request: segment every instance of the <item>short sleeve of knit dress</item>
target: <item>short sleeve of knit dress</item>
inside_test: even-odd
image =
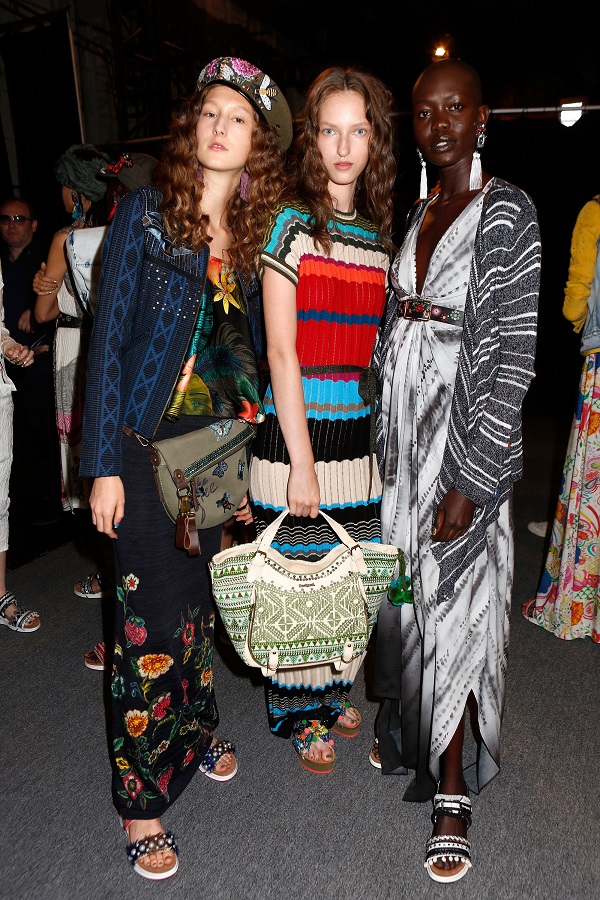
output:
[[[321,493],[321,507],[339,521],[356,540],[378,540],[380,535],[379,512],[381,485],[372,460],[370,433],[370,405],[360,396],[359,383],[362,371],[370,365],[374,341],[384,306],[389,254],[379,240],[375,226],[356,213],[336,213],[327,226],[332,240],[329,254],[316,247],[311,233],[309,209],[297,203],[278,210],[262,254],[262,264],[279,272],[296,286],[297,329],[296,348],[301,369],[307,421]],[[254,442],[251,469],[251,498],[259,532],[286,506],[289,458],[269,387],[264,400],[266,418]],[[308,558],[320,557],[333,546],[324,519],[294,520],[288,517],[274,541],[286,555]]]

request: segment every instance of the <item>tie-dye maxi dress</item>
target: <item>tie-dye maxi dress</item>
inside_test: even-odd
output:
[[[471,691],[477,702],[482,743],[478,763],[466,769],[467,782],[477,791],[498,772],[500,726],[508,641],[508,617],[513,571],[509,501],[501,506],[498,520],[486,529],[486,547],[459,578],[451,601],[437,605],[439,567],[430,549],[436,485],[444,452],[462,337],[461,322],[416,321],[398,317],[383,348],[382,407],[386,449],[382,505],[382,541],[404,548],[414,592],[414,603],[397,607],[385,602],[380,611],[377,633],[375,691],[385,699],[378,718],[377,731],[384,774],[407,774],[409,768],[417,773],[404,798],[424,801],[433,795],[439,775],[439,759],[456,730]],[[474,243],[485,191],[476,196],[443,236],[432,255],[420,297],[459,312],[464,311]],[[391,279],[398,301],[415,294],[417,236],[426,208],[425,204],[392,266]]]

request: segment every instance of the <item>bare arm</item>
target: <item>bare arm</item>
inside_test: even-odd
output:
[[[48,293],[38,294],[35,307],[35,317],[38,322],[43,323],[57,318],[59,311],[57,296],[67,270],[67,266],[65,252],[66,232],[60,232],[55,235],[51,244],[46,265],[45,278],[51,280],[55,285],[54,289]]]
[[[263,301],[267,341],[267,350],[274,404],[290,459],[290,473],[287,490],[288,506],[292,515],[318,517],[320,503],[320,491],[315,471],[313,453],[308,430],[300,369],[296,348],[297,321],[296,298],[296,289],[292,282],[273,269],[266,268],[263,277]]]

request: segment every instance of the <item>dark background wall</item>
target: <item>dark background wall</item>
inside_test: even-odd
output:
[[[16,3],[11,21],[1,18],[0,54],[4,63],[18,158],[18,188],[38,205],[41,231],[49,235],[67,221],[53,174],[54,163],[67,146],[81,141],[75,75],[84,88],[81,100],[86,131],[100,147],[116,154],[127,147],[158,156],[174,105],[192,89],[199,69],[214,55],[231,54],[250,59],[275,77],[296,110],[311,79],[329,64],[361,65],[383,78],[394,93],[398,110],[397,242],[401,240],[405,215],[416,195],[419,177],[409,112],[411,84],[430,59],[434,45],[443,40],[452,54],[471,62],[481,73],[485,98],[493,108],[553,106],[563,98],[578,95],[595,105],[600,101],[600,58],[595,46],[596,30],[548,14],[546,4],[492,0],[480,5],[469,4],[381,2],[374,9],[359,3],[306,2],[293,9],[277,0],[248,0],[231,5],[231,20],[217,17],[215,5],[187,0],[96,0],[69,0],[68,9],[31,16],[54,4],[41,1],[27,4],[27,21]],[[542,282],[536,379],[527,398],[526,409],[571,415],[580,367],[579,340],[561,314],[571,234],[579,208],[600,189],[597,158],[600,134],[600,110],[592,110],[571,128],[563,127],[555,114],[491,116],[483,158],[484,168],[528,190],[538,208],[543,244]],[[3,139],[0,148],[0,192],[12,191]],[[98,96],[111,93],[112,118],[102,118]],[[70,45],[69,27],[75,43],[75,72]]]

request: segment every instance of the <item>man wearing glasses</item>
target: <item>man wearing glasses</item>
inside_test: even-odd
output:
[[[19,512],[27,508],[30,515],[40,524],[57,520],[61,513],[59,472],[58,439],[54,409],[52,354],[54,323],[38,325],[33,312],[36,296],[32,287],[34,275],[46,257],[48,248],[40,243],[36,237],[38,222],[29,203],[23,199],[11,197],[0,204],[0,259],[4,283],[3,294],[5,324],[14,340],[35,350],[35,357],[33,365],[11,372],[17,390],[14,394],[14,450],[11,477],[11,526],[18,526]]]

